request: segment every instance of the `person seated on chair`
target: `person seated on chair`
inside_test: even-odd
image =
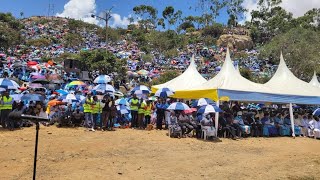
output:
[[[234,124],[238,124],[241,129],[241,131],[247,135],[249,135],[251,131],[250,132],[251,128],[249,125],[245,125],[244,121],[243,120],[242,115],[243,115],[241,111],[240,111],[236,113],[238,114],[237,115],[234,119]]]
[[[170,119],[168,123],[169,123],[168,126],[170,132],[170,136],[172,137],[176,137],[177,136],[178,138],[182,138],[179,136],[182,134],[182,130],[179,124],[178,123],[178,113],[176,113],[173,111],[172,110],[170,117]]]
[[[222,112],[220,112],[219,115],[219,129],[218,131],[221,137],[222,137],[225,132],[230,134],[228,135],[230,135],[232,139],[234,139],[239,138],[236,135],[236,131],[227,120],[224,113]]]
[[[266,112],[265,114],[264,112],[264,116],[261,120],[261,121],[264,126],[264,130],[263,134],[269,136],[274,136],[278,134],[278,132],[275,126],[274,125],[271,121],[270,114]],[[265,132],[266,129],[269,132]]]
[[[286,135],[290,135],[290,128],[284,125],[284,123],[283,119],[281,115],[281,113],[277,113],[277,114],[274,119],[274,122],[276,129],[277,127],[278,133],[281,137],[282,136]],[[289,132],[289,134],[287,133],[285,132]]]
[[[180,126],[181,127],[183,136],[187,135],[193,130],[193,126],[190,124],[190,120],[188,116],[182,111],[181,111],[179,116],[178,119],[178,123]]]
[[[314,132],[313,131],[317,122],[313,116],[309,115],[308,117],[309,121],[308,134],[309,137],[314,137]]]
[[[300,119],[298,114],[295,114],[294,116],[294,120],[295,134],[299,136],[301,136],[301,128],[302,124],[301,123],[301,119]]]
[[[215,130],[214,125],[210,114],[206,114],[208,115],[204,115],[202,120],[200,122],[202,130],[205,130],[206,132],[206,136],[211,137],[215,137],[216,135],[216,128]]]

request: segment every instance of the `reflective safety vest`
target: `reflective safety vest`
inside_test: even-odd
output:
[[[2,109],[5,110],[12,110],[13,98],[11,97],[7,98],[5,95],[2,99],[3,101]]]
[[[1,111],[3,107],[2,103],[0,103],[0,109]],[[0,102],[2,101],[2,97],[0,95]]]
[[[149,115],[150,117],[152,109],[152,104],[148,104],[150,105],[146,105],[145,108],[145,113],[144,111],[145,116]]]
[[[146,104],[143,102],[142,102],[138,110],[138,114],[144,114]]]
[[[91,99],[86,99],[86,100],[83,106],[84,110],[84,113],[92,113],[92,109],[94,109],[92,107],[93,105],[86,103],[88,102],[93,103],[93,98],[89,98]]]
[[[131,110],[132,111],[138,111],[138,104],[139,100],[137,99],[131,99],[131,108],[130,106]]]
[[[102,106],[101,102],[97,102],[94,106],[93,104],[93,108],[92,112],[93,114],[97,114],[102,112]]]

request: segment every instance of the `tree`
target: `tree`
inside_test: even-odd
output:
[[[311,77],[314,70],[320,70],[318,69],[313,69],[319,67],[318,64],[320,63],[319,56],[320,41],[320,37],[319,33],[311,29],[307,29],[300,27],[294,28],[287,32],[288,33],[281,34],[273,38],[270,42],[263,46],[260,54],[261,58],[268,58],[274,63],[278,63],[281,51],[282,51],[284,57],[288,66],[292,68],[292,71],[297,77],[302,78]]]
[[[220,12],[227,4],[226,0],[199,0],[200,7],[203,11],[202,17],[204,18],[205,26],[207,26],[214,22],[215,22],[216,18],[220,15]],[[210,11],[210,12],[207,11],[211,10]]]
[[[168,71],[164,72],[158,79],[152,81],[151,84],[152,85],[162,84],[171,80],[177,77],[180,74],[176,71]]]
[[[138,16],[139,16],[138,22],[141,28],[146,29],[144,30],[153,29],[156,27],[157,11],[154,7],[150,6],[142,5],[138,5],[140,6],[135,6],[133,9],[134,13]]]
[[[79,55],[76,58],[85,64],[87,70],[90,71],[98,71],[102,74],[109,74],[114,72],[118,74],[116,77],[120,78],[125,77],[126,73],[125,64],[125,60],[121,60],[116,58],[116,57],[113,53],[107,52],[107,53],[103,50],[99,49],[101,50],[85,51],[81,51]]]
[[[233,22],[232,26],[236,27],[237,25],[237,21],[241,18],[243,17],[243,13],[247,11],[242,5],[244,0],[229,0],[226,2],[227,12],[229,15],[231,21],[230,22]],[[229,20],[228,23],[229,24]]]
[[[65,36],[64,40],[65,38],[65,45],[66,47],[70,47],[81,46],[82,42],[83,44],[83,39],[81,35],[76,33],[69,33]]]
[[[23,40],[22,36],[20,34],[20,30],[23,29],[23,26],[20,21],[17,20],[13,17],[11,13],[0,13],[0,49],[2,49],[4,50],[8,48],[18,44],[22,42]]]
[[[169,30],[170,28],[170,26],[175,25],[177,21],[181,19],[182,11],[179,10],[175,12],[175,10],[172,6],[168,6],[163,10],[162,15],[165,20],[167,20],[167,21],[169,25]]]

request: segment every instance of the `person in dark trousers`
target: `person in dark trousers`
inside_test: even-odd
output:
[[[156,129],[161,130],[162,130],[162,122],[164,121],[165,117],[165,108],[164,110],[165,104],[163,99],[159,99],[159,101],[156,105],[157,120],[156,123]]]
[[[130,105],[132,118],[131,123],[131,128],[137,128],[138,126],[138,108],[139,100],[136,95],[137,94],[134,94],[132,99],[131,100]]]
[[[227,120],[227,118],[226,118],[224,113],[220,112],[222,113],[219,113],[219,132],[218,132],[220,136],[224,136],[222,135],[226,132],[230,135],[232,139],[234,139],[239,138],[236,135],[236,131],[230,124]]]

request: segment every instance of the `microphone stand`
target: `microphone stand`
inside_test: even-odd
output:
[[[34,165],[33,176],[33,180],[37,179],[36,178],[36,173],[37,159],[38,143],[39,132],[40,126],[39,127],[39,122],[36,122],[36,135],[35,146],[34,161]]]

